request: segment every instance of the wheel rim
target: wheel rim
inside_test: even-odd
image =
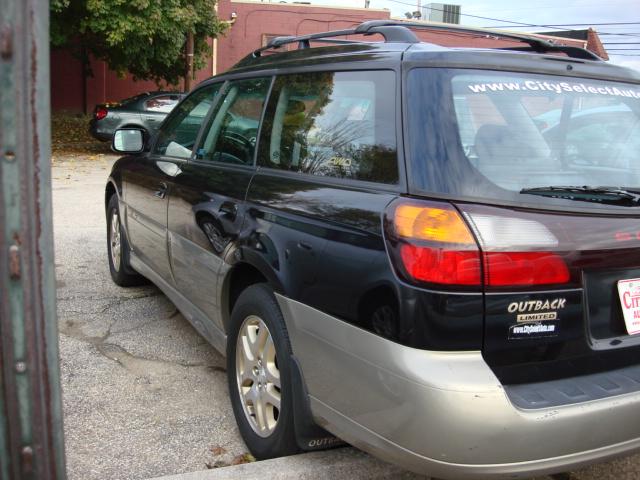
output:
[[[119,271],[120,267],[121,259],[121,231],[120,226],[119,215],[115,209],[112,214],[110,225],[110,251],[112,263],[113,267],[115,271]]]
[[[236,346],[236,375],[239,394],[244,413],[250,425],[256,434],[264,438],[270,436],[276,428],[280,412],[281,398],[281,389],[280,374],[277,362],[275,347],[272,336],[265,323],[259,317],[251,315],[245,319],[240,329]]]

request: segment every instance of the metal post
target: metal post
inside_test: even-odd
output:
[[[193,33],[189,32],[187,37],[186,48],[186,71],[184,79],[184,88],[185,92],[189,92],[191,89],[192,82],[194,71],[193,73],[194,65],[194,37]]]
[[[49,2],[45,0],[0,0],[0,144],[0,480],[61,480],[65,478],[56,314],[51,207],[49,64]]]

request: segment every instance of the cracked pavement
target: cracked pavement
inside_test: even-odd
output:
[[[140,479],[206,469],[208,464],[227,465],[248,451],[239,435],[228,398],[224,360],[188,323],[165,296],[153,285],[122,289],[111,282],[107,262],[103,187],[115,157],[108,155],[95,160],[78,157],[58,159],[53,165],[53,198],[59,330],[68,479],[75,480]]]
[[[103,187],[116,156],[99,154],[98,159],[75,155],[71,157],[58,156],[52,168],[58,314],[68,480],[143,479],[206,469],[210,466],[226,466],[243,456],[247,450],[238,433],[228,397],[224,359],[196,332],[162,293],[152,285],[129,288],[117,287],[110,279],[107,262]],[[640,454],[584,469],[557,478],[576,480],[637,479],[640,471]],[[367,470],[366,462],[354,466],[357,471],[341,478],[357,479],[369,477],[380,463],[372,459]],[[386,478],[419,478],[404,472]],[[293,477],[284,472],[270,478],[298,478],[297,470]],[[329,478],[317,471],[304,478]],[[344,455],[352,455],[352,449],[343,449]]]

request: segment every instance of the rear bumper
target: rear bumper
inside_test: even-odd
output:
[[[427,409],[430,402],[438,405],[431,413],[417,414],[412,422],[399,422],[396,429],[386,429],[366,425],[366,420],[353,420],[315,398],[311,399],[312,410],[323,427],[352,444],[381,458],[416,472],[442,478],[462,479],[471,478],[525,478],[567,471],[612,458],[640,449],[640,439],[637,431],[629,432],[628,424],[637,425],[630,430],[638,430],[636,417],[640,412],[638,397],[605,401],[597,405],[582,404],[559,409],[527,412],[518,411],[498,396],[492,398],[473,394],[463,394],[446,391],[422,391],[414,385],[402,391],[408,401],[413,401]],[[631,439],[617,441],[626,436],[621,431],[630,434]],[[386,411],[377,415],[387,415]],[[422,438],[417,438],[421,430]]]
[[[278,297],[288,328],[294,353],[300,361],[311,399],[311,407],[316,420],[329,431],[364,450],[417,472],[445,478],[526,477],[563,471],[640,449],[640,393],[636,392],[550,408],[526,409],[516,407],[479,352],[442,353],[413,349],[390,342],[292,300]]]
[[[89,126],[89,132],[92,136],[98,140],[103,141],[111,141],[114,132],[111,128],[105,129],[104,127],[100,127],[98,123],[95,119],[91,119]]]

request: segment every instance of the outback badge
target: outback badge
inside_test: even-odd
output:
[[[510,313],[518,313],[516,320],[520,323],[527,323],[545,321],[554,321],[558,319],[557,311],[563,309],[566,303],[566,298],[561,297],[550,300],[538,300],[511,302],[506,309]]]

